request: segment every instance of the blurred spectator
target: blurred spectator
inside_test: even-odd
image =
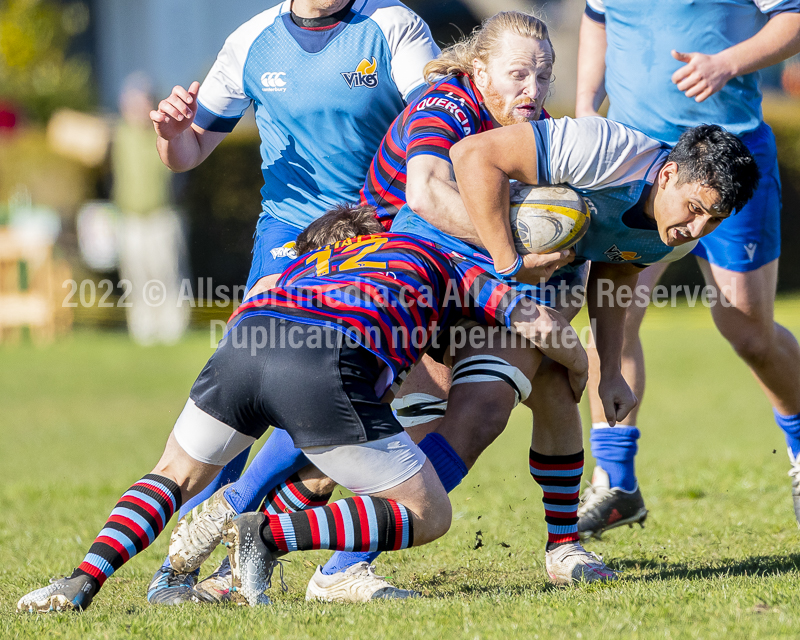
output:
[[[16,126],[18,120],[17,113],[11,105],[4,103],[0,103],[0,132],[13,130]]]
[[[186,245],[183,221],[171,203],[170,186],[172,173],[162,163],[156,151],[156,137],[149,115],[154,105],[150,83],[145,75],[138,73],[127,77],[120,96],[121,119],[114,131],[111,161],[114,178],[113,199],[122,214],[119,242],[120,276],[131,283],[127,318],[130,335],[138,344],[173,343],[180,339],[188,324],[190,310],[179,302],[181,285],[186,271]]]

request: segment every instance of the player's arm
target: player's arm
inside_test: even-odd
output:
[[[514,307],[509,318],[509,326],[529,341],[546,356],[567,368],[571,387],[576,402],[579,402],[588,380],[588,357],[575,330],[561,314],[545,306],[533,304],[530,300],[525,299]]]
[[[629,286],[632,293],[636,287],[640,268],[632,265],[617,265],[593,262],[591,266],[589,281],[587,285],[587,307],[600,363],[600,374],[599,393],[608,423],[612,426],[626,417],[633,408],[637,405],[638,401],[621,373],[621,359],[624,331],[624,326],[627,308],[617,295],[620,287]]]
[[[576,103],[575,111],[576,117],[595,116],[599,115],[598,110],[606,95],[605,86],[605,57],[607,44],[605,24],[583,13],[579,36]]]
[[[514,265],[518,257],[514,244],[509,215],[510,198],[509,191],[509,178],[534,185],[539,183],[536,138],[531,123],[522,123],[496,129],[464,138],[451,149],[450,155],[462,200],[482,245],[490,253],[496,269],[504,270]],[[522,257],[524,267],[516,274],[516,279],[523,282],[537,283],[543,278],[548,279],[556,269],[570,262],[573,258],[573,252],[562,251],[550,254],[528,254]]]
[[[696,102],[701,102],[720,90],[731,79],[738,76],[748,74],[778,63],[800,52],[800,12],[784,12],[773,16],[759,32],[749,39],[713,55],[709,55],[697,52],[688,53],[672,51],[673,58],[686,63],[672,75],[672,80],[687,97],[694,98]]]
[[[203,129],[194,124],[198,109],[197,97],[200,85],[197,81],[190,85],[189,90],[177,85],[168,97],[160,102],[157,110],[151,111],[150,116],[157,134],[157,148],[160,156],[165,165],[175,172],[189,171],[202,163],[225,137],[227,133],[214,132]]]
[[[480,244],[480,240],[462,202],[452,165],[448,160],[434,155],[416,155],[410,159],[407,165],[406,199],[409,207],[416,213],[438,228],[453,236],[474,244]]]

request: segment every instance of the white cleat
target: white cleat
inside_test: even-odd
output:
[[[316,570],[308,585],[305,600],[310,601],[318,601],[348,603],[362,603],[377,599],[401,599],[422,597],[420,593],[412,590],[404,590],[393,586],[382,577],[375,574],[374,567],[365,562],[360,562],[341,572],[330,575],[323,574],[319,565]]]
[[[224,497],[226,486],[220,489],[204,502],[196,507],[179,521],[171,535],[169,551],[170,563],[173,569],[180,573],[191,573],[200,567],[222,541],[222,532],[226,525],[237,514]]]
[[[547,552],[545,557],[547,573],[552,583],[558,585],[567,585],[584,582],[588,583],[612,581],[618,579],[618,575],[604,564],[600,557],[593,553],[587,552],[578,542],[561,545]]]

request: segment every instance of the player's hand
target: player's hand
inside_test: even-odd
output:
[[[734,75],[725,62],[723,57],[718,54],[714,55],[708,55],[700,53],[682,53],[674,50],[670,53],[677,60],[686,64],[677,70],[672,76],[672,80],[680,91],[690,98],[694,98],[697,103],[701,102],[720,90]]]
[[[568,264],[573,261],[575,257],[575,253],[573,249],[545,254],[526,254],[522,256],[523,262],[523,266],[514,278],[520,282],[533,285],[539,285],[543,280],[545,281],[551,277],[556,270]]]
[[[160,102],[157,110],[151,111],[150,116],[159,137],[168,140],[172,140],[189,128],[194,121],[197,111],[197,97],[201,83],[194,81],[187,90],[180,86],[174,87],[170,96]]]
[[[601,379],[598,387],[598,391],[603,407],[606,419],[609,425],[613,427],[617,422],[622,420],[638,405],[638,400],[620,372],[613,376],[601,375]]]

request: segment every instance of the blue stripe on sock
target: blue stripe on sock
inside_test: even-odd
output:
[[[575,504],[569,505],[555,505],[547,501],[543,501],[546,510],[560,512],[575,512],[576,508]]]
[[[297,546],[296,535],[290,514],[280,514],[278,517],[287,546],[288,551],[297,551]]]
[[[575,469],[553,470],[549,470],[541,469],[532,465],[529,465],[530,473],[535,476],[556,477],[565,477],[582,475],[583,471],[583,466]]]
[[[330,548],[330,531],[328,517],[328,509],[324,508],[315,508],[313,511],[317,517],[319,527],[320,545],[320,549],[325,549]]]
[[[169,518],[164,510],[163,505],[153,498],[143,493],[134,491],[128,491],[123,495],[123,499],[127,496],[133,496],[153,507],[160,515],[165,527],[171,517],[170,514]]]
[[[547,526],[548,533],[560,535],[569,534],[577,532],[577,524],[573,525],[553,525],[548,523]]]
[[[541,484],[540,486],[544,492],[549,493],[572,494],[578,492],[580,488],[580,483],[576,483],[575,485],[567,486],[561,486],[547,485]]]
[[[278,493],[278,495],[287,506],[292,508],[296,511],[301,511],[305,509],[306,505],[299,501],[299,500],[293,493],[289,487],[284,483]]]
[[[403,529],[402,538],[402,549],[408,548],[409,544],[409,518],[408,513],[405,507],[401,504],[397,503],[401,514],[402,524]]]
[[[134,542],[127,536],[118,530],[109,528],[104,528],[98,535],[98,537],[104,536],[115,540],[125,548],[131,558],[137,554],[138,552],[135,547]]]
[[[168,496],[172,506],[173,514],[177,507],[177,503],[176,498],[172,490],[171,490],[164,485],[150,479],[143,479],[136,483],[138,485],[146,485],[151,487],[156,488],[164,493]],[[137,492],[137,495],[142,495]]]
[[[138,525],[145,533],[148,537],[148,545],[152,543],[155,538],[155,534],[150,524],[145,519],[135,512],[128,508],[119,506],[112,511],[111,516],[116,515],[130,520]]]
[[[368,518],[370,542],[369,551],[373,552],[377,550],[378,542],[378,535],[377,516],[375,510],[373,501],[371,499],[357,498],[356,499],[361,500]]]
[[[110,563],[98,555],[91,553],[86,555],[83,561],[95,567],[103,573],[107,577],[111,576],[114,572],[114,569]]]
[[[354,526],[348,503],[343,500],[338,503],[339,509],[342,519],[345,537],[343,550],[348,551],[353,551],[354,545]],[[342,541],[338,540],[340,546],[342,545]]]

